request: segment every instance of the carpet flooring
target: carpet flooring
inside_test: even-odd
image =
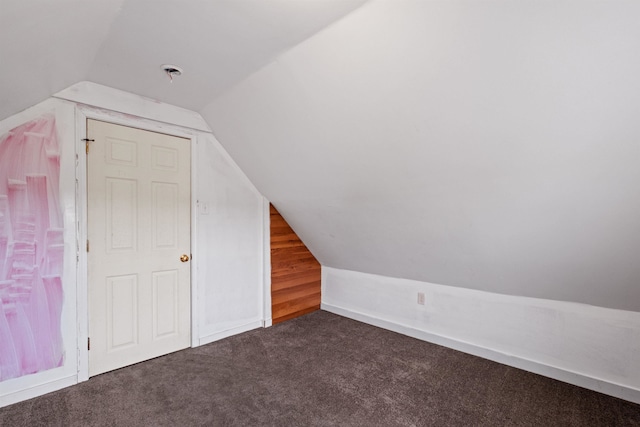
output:
[[[200,347],[182,351],[94,377],[88,381],[47,395],[0,409],[0,426],[369,426],[640,426],[640,405],[628,402],[378,328],[321,311],[265,329],[255,330]]]

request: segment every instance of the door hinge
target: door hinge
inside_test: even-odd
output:
[[[94,142],[96,140],[92,139],[85,138],[81,140],[86,142],[86,154],[89,154],[89,144],[90,142]]]
[[[86,245],[86,252],[89,252],[90,245],[89,244],[89,240],[87,240]]]
[[[90,337],[88,337],[88,350],[90,350]]]

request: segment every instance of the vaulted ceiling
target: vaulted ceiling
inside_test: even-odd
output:
[[[273,61],[276,57],[362,5],[365,0],[28,0],[0,0],[0,119],[36,103],[74,83],[85,80],[138,94],[197,111],[226,89]],[[186,71],[180,79],[170,86],[160,66],[167,63],[179,65]]]
[[[334,267],[516,295],[563,300],[640,311],[640,64],[640,1],[383,0],[237,0],[233,1],[137,0],[68,1],[0,0],[0,119],[78,81],[89,80],[201,112],[225,148],[264,195],[275,204],[322,263]],[[170,85],[158,69],[166,62],[182,65],[186,74]]]

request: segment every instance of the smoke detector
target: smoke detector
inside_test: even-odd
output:
[[[165,64],[161,66],[162,70],[166,73],[169,78],[171,82],[173,82],[173,78],[182,75],[183,71],[183,69],[182,68],[175,65],[167,64]]]

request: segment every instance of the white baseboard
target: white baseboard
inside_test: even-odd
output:
[[[629,401],[640,404],[640,390],[591,377],[564,369],[544,364],[517,356],[507,354],[473,344],[431,333],[394,322],[377,318],[348,309],[329,304],[322,303],[321,308],[326,311],[418,339],[436,344],[503,364],[581,387]]]
[[[0,407],[6,406],[43,395],[70,386],[77,384],[77,375],[70,376],[41,384],[26,388],[0,396]]]
[[[199,339],[199,345],[204,345],[235,335],[255,329],[263,327],[263,320],[258,320],[260,321],[255,321],[236,327],[204,336]]]
[[[270,318],[263,321],[263,326],[264,328],[271,327],[272,325],[272,319]]]

